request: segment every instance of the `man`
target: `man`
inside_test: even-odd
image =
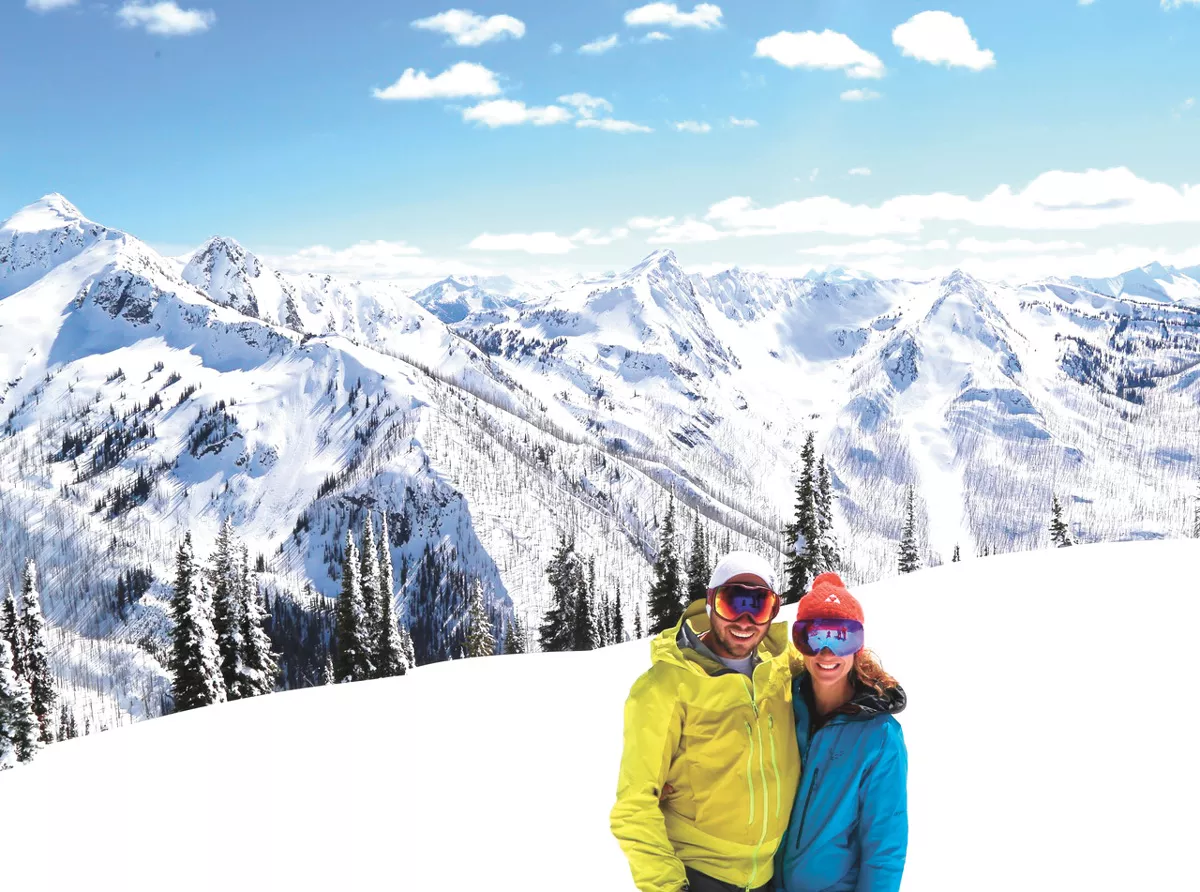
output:
[[[635,884],[641,892],[710,892],[767,889],[772,878],[774,856],[788,823],[799,778],[799,753],[794,727],[787,624],[770,625],[780,607],[773,569],[765,559],[748,552],[731,552],[716,565],[705,598],[689,605],[678,625],[652,641],[652,667],[634,683],[625,708],[624,748],[611,827],[630,863]]]

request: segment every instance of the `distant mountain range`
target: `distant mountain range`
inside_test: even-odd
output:
[[[61,635],[58,670],[128,714],[146,710],[145,679],[159,677],[171,554],[187,528],[204,555],[226,514],[264,562],[263,580],[295,593],[307,582],[335,596],[341,542],[368,510],[390,514],[402,620],[424,619],[426,653],[435,656],[461,628],[461,583],[479,578],[500,628],[516,613],[535,627],[549,592],[543,569],[560,531],[595,559],[598,584],[641,604],[667,503],[674,496],[687,532],[696,517],[717,543],[758,548],[780,562],[802,436],[811,429],[834,474],[836,522],[851,578],[866,580],[893,573],[905,486],[915,486],[924,561],[1045,546],[1051,497],[1062,499],[1073,534],[1081,541],[1176,536],[1189,529],[1200,452],[1200,272],[1152,265],[1109,279],[1049,279],[1016,286],[983,282],[961,272],[918,282],[859,277],[839,271],[786,280],[736,268],[711,276],[688,275],[671,251],[656,252],[621,274],[536,286],[503,279],[450,277],[414,293],[395,285],[282,274],[230,238],[213,238],[183,263],[163,257],[131,235],[90,221],[61,196],[51,195],[9,217],[0,233],[0,576],[13,582],[26,555],[38,558],[49,617]],[[114,611],[110,594],[120,571],[149,565],[159,580],[131,611]]]

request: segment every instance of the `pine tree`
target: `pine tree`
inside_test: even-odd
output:
[[[818,466],[816,496],[816,512],[820,543],[820,563],[814,572],[841,572],[841,561],[834,529],[832,486],[831,474],[823,454],[819,460]]]
[[[661,530],[658,556],[653,566],[654,580],[648,597],[649,633],[655,635],[675,626],[682,615],[685,606],[682,602],[681,583],[679,572],[679,561],[676,551],[674,518],[676,513],[672,496]]]
[[[514,614],[507,627],[504,642],[504,654],[520,654],[525,652],[524,631],[518,617]]]
[[[642,612],[640,607],[635,606],[634,617],[634,640],[641,640],[643,636],[643,631]]]
[[[322,676],[322,685],[331,685],[336,683],[337,677],[333,663],[332,656],[327,654],[325,665]]]
[[[40,604],[35,563],[31,558],[26,560],[23,579],[21,630],[24,666],[24,677],[30,688],[33,708],[39,724],[39,740],[43,743],[53,743],[56,699],[50,667],[48,647],[45,637],[45,623]]]
[[[1052,515],[1049,527],[1053,547],[1067,547],[1073,545],[1067,525],[1063,519],[1063,509],[1056,495],[1052,496]]]
[[[622,594],[619,582],[616,587],[615,598],[612,607],[612,618],[610,622],[613,638],[613,643],[619,644],[625,642],[625,632],[622,602]]]
[[[575,571],[576,557],[574,553],[574,539],[568,539],[565,533],[560,535],[559,543],[545,570],[553,593],[551,606],[544,616],[539,631],[539,643],[542,650],[548,652],[566,651],[572,649],[575,635],[576,583],[578,575]]]
[[[376,663],[376,652],[380,638],[382,613],[381,608],[381,585],[378,550],[372,518],[369,511],[364,523],[359,576],[365,621],[364,638],[370,645],[371,663]]]
[[[916,540],[914,489],[910,484],[907,489],[904,521],[898,559],[899,573],[909,573],[919,569],[920,563]]]
[[[1194,511],[1193,525],[1192,534],[1193,538],[1200,539],[1200,495],[1197,495],[1196,504]]]
[[[225,701],[226,695],[221,669],[220,653],[213,624],[213,607],[201,585],[193,551],[191,536],[188,532],[176,555],[176,575],[171,602],[171,613],[174,624],[172,635],[172,649],[167,665],[171,674],[175,709],[181,711]]]
[[[24,650],[24,637],[19,614],[11,586],[8,585],[6,597],[0,610],[0,637],[7,641],[12,652],[13,670],[18,676],[25,677]]]
[[[352,532],[347,530],[342,567],[342,585],[336,609],[336,621],[338,646],[338,658],[335,669],[339,682],[363,680],[372,677],[373,669],[369,658],[373,643],[365,637],[367,630],[359,577],[361,565]]]
[[[409,628],[403,624],[399,624],[399,631],[401,646],[401,652],[403,655],[406,669],[411,669],[417,666],[414,643]]]
[[[228,699],[235,700],[241,696],[241,686],[239,682],[242,626],[241,603],[238,594],[238,575],[236,567],[236,549],[231,518],[227,516],[222,523],[210,561],[211,566],[206,573],[213,603],[213,624],[221,657],[221,672]]]
[[[784,603],[795,603],[804,595],[820,561],[820,531],[818,523],[817,498],[817,488],[815,478],[815,460],[814,433],[808,432],[801,453],[801,472],[795,493],[796,498],[793,522],[785,529],[785,533],[788,556],[785,563],[785,588],[781,594]]]
[[[32,698],[28,685],[14,670],[11,647],[7,639],[0,636],[0,770],[12,767],[17,762],[26,762],[32,759],[39,746],[38,720],[33,710]]]
[[[955,544],[952,557],[952,562],[960,562],[960,549],[958,544]]]
[[[571,650],[582,651],[591,650],[597,648],[598,634],[595,621],[595,608],[592,598],[591,587],[583,575],[582,567],[576,562],[578,574],[575,584],[576,598],[572,644]]]
[[[466,641],[466,657],[491,656],[495,654],[496,643],[492,628],[492,623],[485,604],[482,580],[476,579],[474,586],[469,611],[469,628]]]
[[[685,602],[689,604],[699,599],[705,599],[707,592],[707,586],[711,571],[705,538],[698,511],[694,521],[691,546],[686,568],[686,591]]]
[[[239,614],[242,626],[240,632],[241,653],[239,661],[238,696],[245,698],[273,692],[279,673],[276,655],[271,651],[271,642],[263,627],[267,613],[260,600],[256,583],[251,573],[247,547],[243,544],[241,550],[238,588],[239,600]]]

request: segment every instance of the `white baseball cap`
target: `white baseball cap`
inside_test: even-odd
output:
[[[746,551],[733,551],[722,557],[714,569],[708,584],[708,588],[715,588],[724,584],[734,577],[744,574],[752,574],[762,579],[774,592],[776,589],[776,574],[769,561],[759,555]]]

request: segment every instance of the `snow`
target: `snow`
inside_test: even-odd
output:
[[[590,653],[508,656],[424,666],[401,678],[292,692],[211,707],[50,746],[31,764],[0,775],[0,836],[9,852],[5,880],[13,888],[170,889],[489,888],[631,890],[627,866],[607,827],[619,760],[623,697],[650,657],[644,640]],[[1183,888],[1192,880],[1191,831],[1200,788],[1187,715],[1178,706],[1200,639],[1200,605],[1194,581],[1200,540],[1081,546],[962,562],[854,589],[866,610],[868,642],[908,692],[910,707],[899,716],[910,751],[910,846],[903,889],[913,892]]]

